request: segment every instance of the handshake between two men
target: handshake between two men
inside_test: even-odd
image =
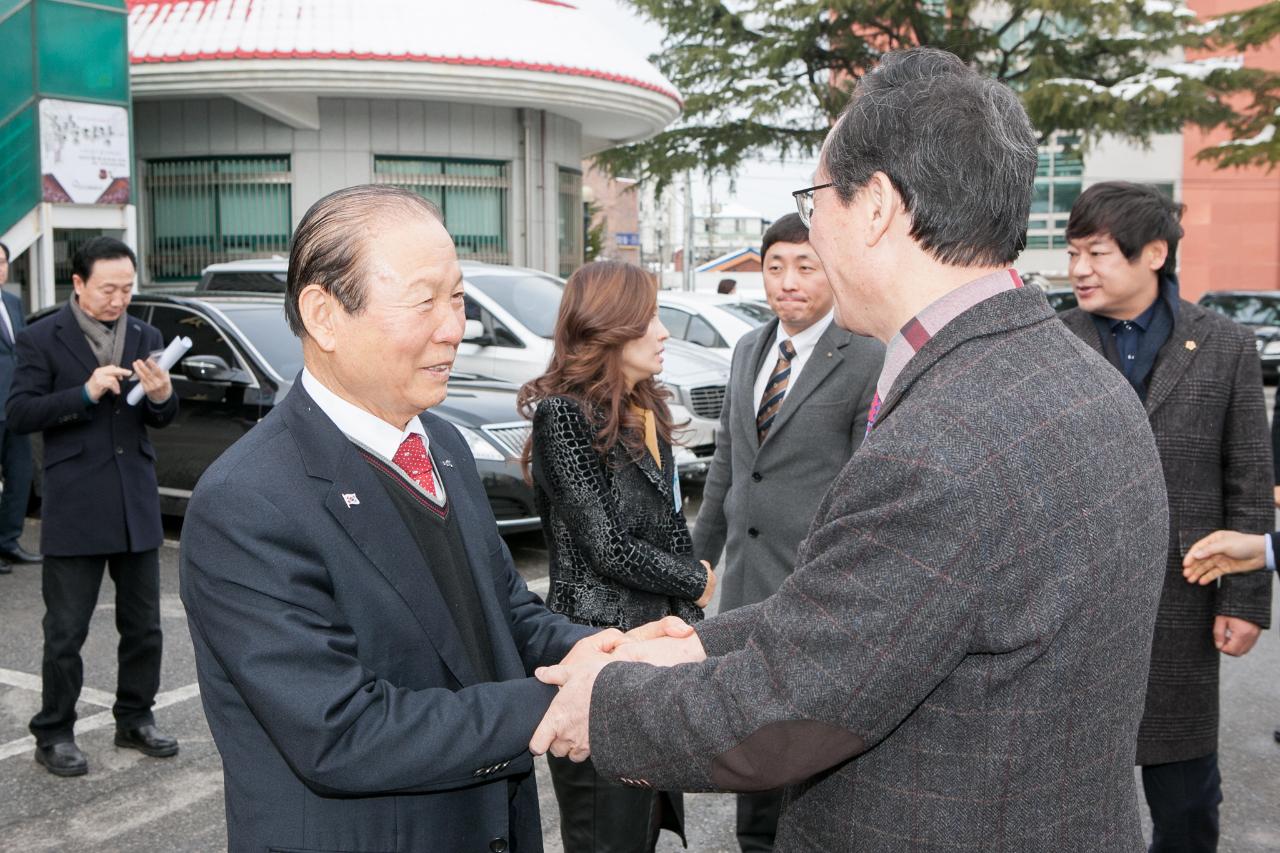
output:
[[[592,691],[598,674],[608,664],[620,661],[640,662],[663,667],[705,660],[706,653],[693,627],[676,616],[668,616],[624,633],[614,628],[606,629],[579,641],[558,665],[537,668],[534,675],[543,683],[559,687],[559,691],[532,737],[528,748],[535,756],[547,753],[581,763],[590,756],[589,728]]]

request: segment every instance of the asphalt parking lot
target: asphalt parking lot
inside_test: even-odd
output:
[[[177,584],[177,543],[171,539],[162,550],[162,613],[165,642],[161,689],[156,714],[161,729],[180,738],[181,752],[172,759],[154,759],[112,745],[113,724],[110,713],[116,671],[113,590],[107,578],[84,651],[86,688],[79,707],[77,738],[90,763],[89,775],[70,779],[54,778],[35,763],[26,724],[39,705],[42,604],[39,567],[16,567],[12,575],[0,576],[0,784],[0,851],[102,851],[140,853],[224,850],[221,764],[201,711],[191,646]],[[1280,849],[1280,750],[1271,735],[1280,721],[1280,636],[1269,630],[1249,657],[1224,660],[1222,675],[1222,766],[1226,799],[1222,812],[1223,853],[1272,853]],[[735,852],[732,799],[724,795],[686,796],[689,849],[701,853]],[[509,540],[519,569],[535,589],[546,590],[546,554],[539,535],[533,533]],[[560,851],[556,810],[544,761],[538,764],[547,852]],[[22,544],[34,549],[38,540],[38,522],[30,522]],[[658,849],[667,853],[681,849],[675,837],[666,832]],[[688,509],[696,515],[696,497]]]

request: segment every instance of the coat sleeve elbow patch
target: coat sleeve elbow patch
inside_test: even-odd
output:
[[[770,723],[755,731],[736,746],[714,758],[711,765],[711,780],[718,789],[741,792],[764,791],[800,782],[823,770],[841,763],[865,751],[866,743],[864,738],[838,726],[816,720],[787,720]]]

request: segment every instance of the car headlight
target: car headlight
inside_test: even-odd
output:
[[[504,461],[504,455],[477,430],[456,424],[454,425],[464,438],[475,459],[479,460]]]
[[[1262,347],[1262,353],[1266,355],[1275,355],[1280,354],[1280,339],[1267,341]]]

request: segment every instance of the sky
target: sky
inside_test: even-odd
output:
[[[816,167],[816,160],[791,158],[784,162],[776,157],[744,162],[736,177],[718,176],[709,185],[705,175],[694,182],[694,202],[697,209],[704,209],[709,203],[724,204],[732,202],[758,211],[764,218],[771,221],[795,209],[790,192],[813,185],[812,174]],[[660,52],[663,32],[659,26],[641,17],[621,0],[574,0],[579,8],[597,17],[603,26],[624,28],[640,50],[649,55]]]

